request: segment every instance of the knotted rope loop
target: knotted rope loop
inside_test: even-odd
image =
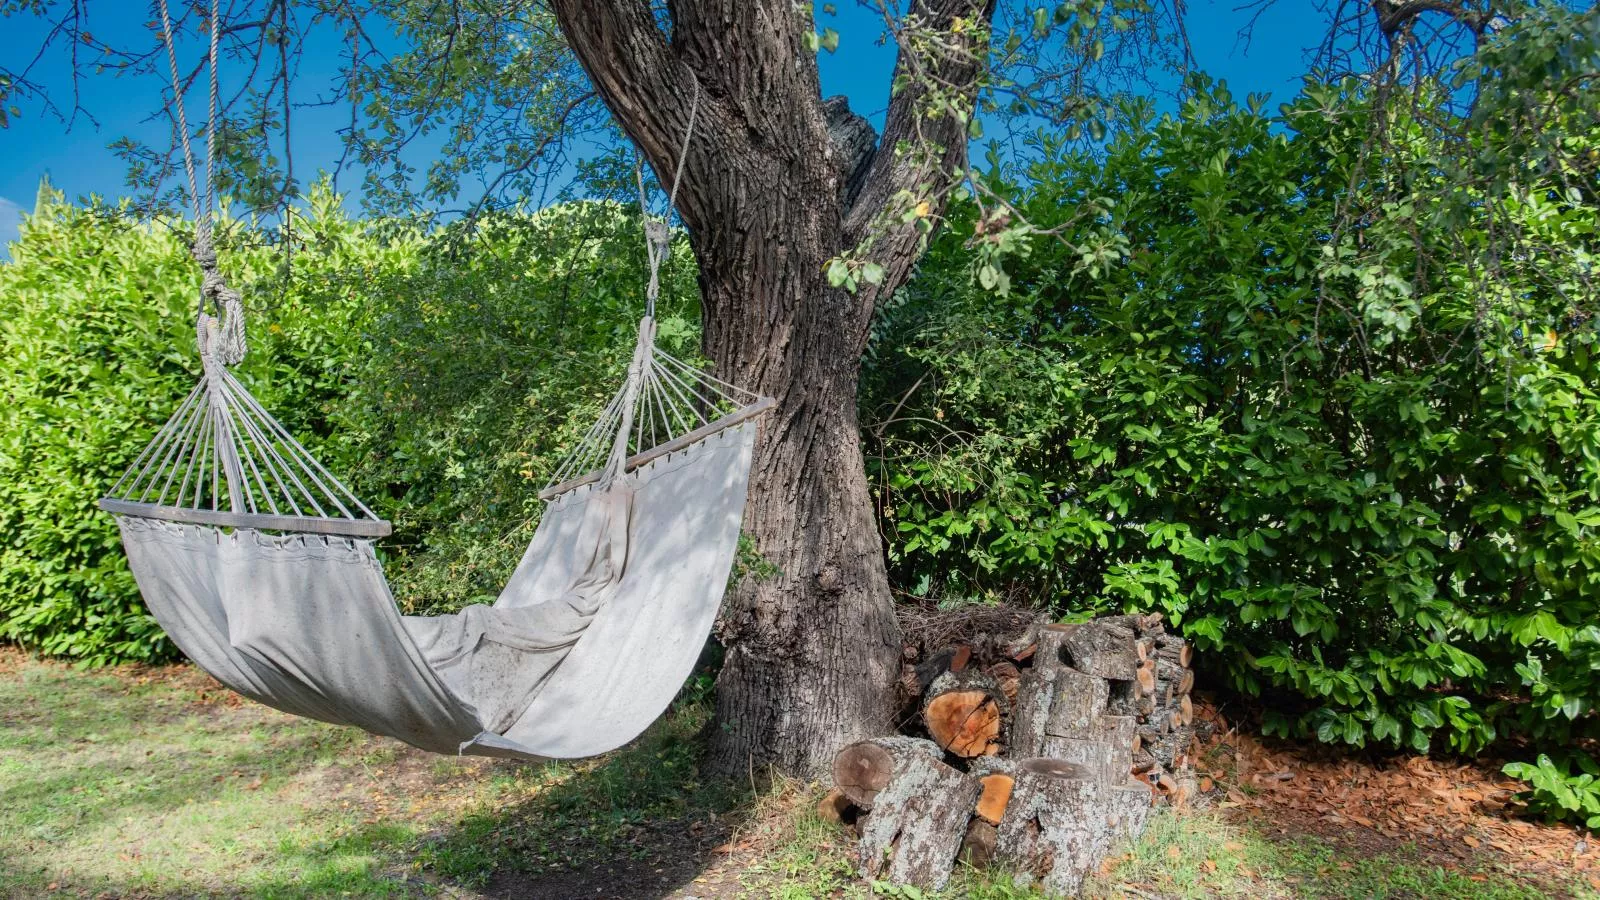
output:
[[[207,367],[217,364],[232,366],[243,360],[247,350],[241,295],[229,286],[220,271],[213,237],[212,216],[216,201],[216,132],[219,113],[218,50],[220,31],[218,0],[212,0],[209,22],[208,65],[208,110],[203,194],[194,158],[176,55],[168,0],[160,0],[160,18],[173,94],[172,99],[182,153],[189,197],[193,210],[196,230],[190,253],[200,266],[202,274],[197,325],[198,348]],[[207,300],[216,312],[215,316],[207,312]]]
[[[680,147],[673,178],[669,191],[666,214],[659,216],[650,213],[647,193],[644,185],[642,161],[636,162],[635,171],[646,243],[649,277],[647,288],[646,318],[653,320],[660,287],[660,269],[671,253],[671,230],[667,220],[676,206],[676,199],[684,171],[698,112],[701,90],[698,79],[693,79],[693,92],[689,116]]]

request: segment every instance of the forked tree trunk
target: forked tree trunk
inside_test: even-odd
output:
[[[926,196],[928,217],[943,209],[942,182],[966,164],[966,129],[956,116],[922,116],[924,89],[913,84],[895,91],[878,151],[867,163],[870,127],[820,97],[809,5],[786,0],[669,0],[662,18],[647,0],[551,0],[560,28],[612,114],[666,181],[678,167],[678,147],[689,121],[695,82],[703,88],[677,205],[701,267],[706,350],[721,377],[777,399],[756,452],[745,528],[772,574],[745,579],[729,594],[719,632],[729,651],[719,683],[713,759],[725,772],[772,765],[803,776],[824,772],[841,745],[889,730],[900,643],[860,448],[856,404],[860,363],[876,301],[904,283],[923,247],[919,223],[900,216],[907,195]],[[910,14],[961,52],[918,57],[917,72],[943,85],[974,85],[983,54],[973,24],[992,15],[994,0],[912,0]],[[852,293],[830,287],[823,272],[828,262],[870,238],[865,257],[882,267],[883,278]],[[909,144],[924,151],[907,157],[892,150]],[[897,76],[909,65],[903,49]]]

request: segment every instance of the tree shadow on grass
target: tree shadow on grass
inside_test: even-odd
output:
[[[630,746],[589,763],[503,766],[507,802],[467,815],[453,826],[424,840],[418,857],[425,869],[444,879],[467,885],[490,897],[523,900],[527,898],[659,898],[692,881],[704,869],[713,849],[729,840],[733,822],[753,797],[751,787],[708,779],[702,774],[700,733],[708,717],[703,707],[677,707]]]

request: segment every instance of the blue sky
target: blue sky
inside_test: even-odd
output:
[[[156,117],[162,81],[152,78],[126,78],[89,74],[78,81],[82,105],[96,118],[64,123],[29,105],[0,134],[0,251],[14,236],[19,209],[31,209],[41,176],[47,176],[72,199],[92,194],[110,198],[123,193],[125,165],[107,148],[112,141],[129,134],[155,144],[168,139],[166,119]],[[1282,101],[1294,93],[1304,68],[1304,48],[1317,40],[1324,25],[1307,0],[1288,0],[1270,6],[1256,27],[1254,43],[1246,49],[1236,37],[1251,13],[1237,10],[1241,0],[1191,0],[1186,23],[1200,68],[1227,81],[1237,95],[1263,91]],[[837,2],[838,13],[831,21],[844,38],[838,53],[820,55],[824,93],[849,95],[852,108],[872,118],[887,105],[893,49],[875,46],[873,39],[881,30],[871,12],[849,2]],[[312,109],[296,113],[294,154],[299,173],[331,167],[340,152],[334,131],[345,112]],[[104,34],[144,28],[149,16],[144,3],[89,0],[89,29]],[[44,28],[23,15],[9,18],[0,41],[0,59],[10,68],[23,63],[38,47]],[[333,78],[337,61],[335,53],[307,53],[297,81],[306,97]],[[66,60],[56,55],[37,74],[58,97],[69,98],[74,86]]]

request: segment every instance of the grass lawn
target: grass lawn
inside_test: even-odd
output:
[[[708,783],[698,772],[695,740],[705,715],[695,708],[677,710],[624,752],[578,765],[530,765],[435,756],[351,730],[295,719],[241,701],[190,667],[84,671],[0,649],[0,897],[70,896],[453,897],[916,897],[855,879],[849,861],[850,835],[815,818],[816,789],[782,781],[761,787]],[[1400,841],[1330,840],[1326,834],[1286,834],[1226,811],[1158,815],[1144,840],[1108,865],[1086,890],[1092,897],[1356,897],[1475,898],[1600,897],[1584,871],[1523,870],[1498,851],[1465,866]],[[945,897],[1020,898],[1039,896],[1000,873],[966,873]]]

